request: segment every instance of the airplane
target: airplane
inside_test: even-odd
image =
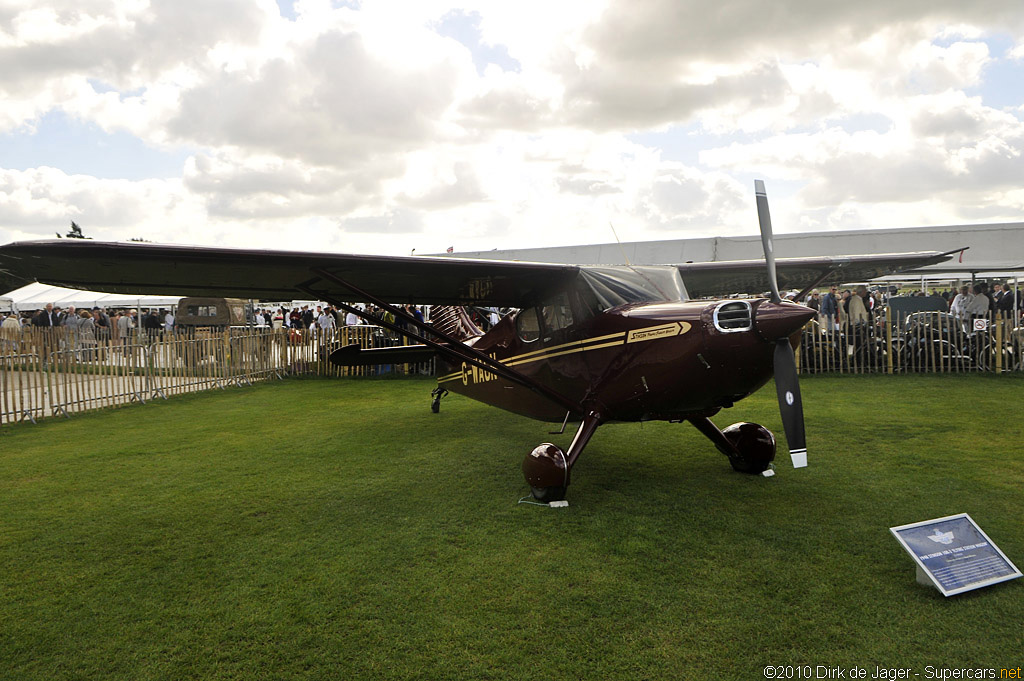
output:
[[[794,355],[803,326],[816,314],[810,308],[782,299],[778,283],[800,290],[798,300],[815,287],[842,280],[858,281],[943,262],[959,251],[776,259],[764,182],[756,180],[755,197],[765,259],[652,266],[601,266],[482,260],[448,257],[351,255],[68,240],[19,242],[0,246],[0,270],[16,278],[112,293],[209,295],[268,300],[292,298],[297,292],[409,337],[415,344],[392,348],[364,349],[352,344],[331,352],[330,361],[345,366],[415,363],[436,358],[437,387],[432,392],[431,410],[438,413],[442,398],[451,391],[541,421],[580,424],[567,450],[545,441],[526,454],[521,469],[537,503],[564,502],[572,470],[597,428],[605,423],[656,420],[690,423],[708,438],[738,472],[772,475],[776,446],[774,434],[762,425],[742,421],[721,430],[710,417],[757,391],[774,375],[785,435],[794,468],[807,466],[804,420]],[[466,307],[483,305],[515,308],[484,334],[471,320]],[[431,304],[431,321],[422,323],[395,304]],[[367,302],[394,314],[394,324],[355,306]],[[768,297],[742,298],[721,296],[767,290]]]

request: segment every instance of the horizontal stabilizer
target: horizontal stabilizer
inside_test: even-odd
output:
[[[351,344],[342,347],[332,352],[329,357],[330,362],[339,366],[368,366],[386,364],[418,363],[432,360],[437,352],[426,345],[413,345],[382,348],[363,349],[357,344]]]

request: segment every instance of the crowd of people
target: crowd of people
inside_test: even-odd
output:
[[[20,330],[25,327],[44,328],[64,328],[72,332],[94,334],[102,337],[115,339],[128,336],[139,328],[152,332],[173,332],[175,325],[174,313],[166,309],[148,308],[142,310],[141,325],[137,321],[137,311],[133,309],[120,309],[108,311],[104,308],[78,309],[72,305],[64,309],[49,302],[45,307],[34,314],[10,312],[3,318],[0,328],[11,330]]]
[[[988,282],[981,281],[969,286],[964,284],[958,291],[950,289],[931,292],[932,297],[941,299],[948,312],[963,321],[992,315],[1016,321],[1024,314],[1024,296],[1018,296],[1010,283],[995,283],[990,287]],[[816,291],[804,303],[818,312],[820,323],[823,329],[837,330],[849,324],[855,325],[870,324],[874,321],[875,312],[888,303],[889,291],[880,287],[870,291],[864,284],[851,289],[840,291],[833,285],[824,295]],[[928,295],[923,290],[915,294],[922,297]]]
[[[1024,307],[1024,300],[1019,300],[1014,288],[1008,284],[995,283],[990,291],[987,282],[980,282],[970,286],[962,286],[960,290],[951,300],[949,311],[958,318],[965,319],[987,316],[994,313],[1001,317],[1015,320],[1019,318]]]
[[[87,333],[111,339],[126,338],[140,329],[150,335],[176,332],[175,314],[167,309],[143,309],[140,323],[135,309],[120,309],[109,311],[100,307],[79,310],[73,305],[64,309],[51,303],[33,314],[12,312],[1,316],[0,327],[10,332],[28,327],[41,328],[64,328],[77,333]],[[345,326],[368,325],[362,316],[351,311],[345,313],[331,306],[304,306],[289,308],[256,308],[252,322],[256,327],[287,328],[298,330],[328,330]],[[359,310],[401,328],[407,326],[404,319],[374,305],[355,306]],[[425,319],[422,307],[409,304],[402,307],[405,313],[421,322]]]
[[[140,322],[134,309],[107,310],[100,307],[79,310],[72,306],[62,309],[52,303],[34,314],[9,312],[0,323],[4,336],[9,337],[28,326],[42,328],[65,327],[74,336],[127,342],[139,330],[150,337],[176,332],[175,317],[171,310],[160,308],[143,309]],[[889,290],[881,288],[870,290],[863,285],[841,291],[834,285],[825,293],[814,291],[804,303],[817,311],[822,329],[837,330],[852,325],[871,325],[875,320],[875,314],[888,302]],[[931,296],[942,298],[949,313],[964,321],[993,314],[1016,321],[1024,314],[1024,296],[1018,296],[1012,284],[979,282],[955,290],[933,291]],[[254,326],[282,329],[325,331],[342,327],[368,325],[367,319],[353,311],[344,312],[329,305],[303,305],[299,307],[258,308],[254,312]],[[353,306],[353,308],[401,329],[406,327],[406,320],[374,305]],[[421,307],[408,304],[401,308],[408,315],[423,323],[424,313]],[[496,323],[499,316],[496,311],[488,318],[480,317],[479,326],[486,328]]]
[[[316,305],[314,310],[308,304],[301,307],[293,307],[290,311],[281,305],[275,309],[261,308],[256,309],[254,322],[257,327],[269,327],[275,329],[288,328],[296,330],[321,330],[325,331],[346,326],[357,326],[369,324],[364,318],[352,311],[345,313],[329,305],[325,306]],[[375,318],[402,328],[406,326],[405,320],[400,317],[396,320],[395,314],[371,304],[363,306],[350,306]],[[425,316],[421,307],[408,304],[401,308],[407,314],[422,323]]]
[[[16,342],[26,329],[58,329],[62,331],[59,340],[59,349],[78,351],[87,359],[97,345],[111,343],[128,346],[134,337],[153,338],[175,332],[175,318],[173,313],[168,309],[148,308],[142,310],[141,323],[136,309],[124,309],[108,310],[104,308],[79,309],[72,305],[64,309],[51,303],[34,314],[10,312],[5,315],[0,323],[0,337],[8,344]],[[57,345],[46,343],[46,349],[58,349]]]

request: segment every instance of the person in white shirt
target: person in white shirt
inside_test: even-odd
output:
[[[73,351],[77,349],[78,330],[81,320],[75,306],[68,306],[67,313],[61,324],[67,329],[65,340],[67,350]]]
[[[325,331],[336,328],[335,320],[333,315],[326,311],[322,311],[317,321],[321,329]]]
[[[346,316],[346,320],[345,322],[347,326],[358,325],[362,323],[361,319],[353,312],[348,312]]]
[[[122,347],[122,351],[125,356],[129,356],[131,349],[131,337],[134,330],[134,321],[133,312],[125,312],[117,321],[118,336]]]
[[[984,295],[982,287],[976,284],[973,288],[973,297],[966,307],[966,312],[968,317],[987,317],[990,309],[990,304],[988,296]]]
[[[973,298],[969,286],[963,285],[951,304],[950,311],[955,317],[963,319],[967,317],[967,309]]]
[[[22,332],[22,325],[17,315],[11,312],[6,317],[0,325],[0,337],[5,345],[12,351],[17,348],[18,341]]]

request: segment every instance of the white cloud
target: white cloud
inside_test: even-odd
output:
[[[939,91],[951,88],[963,88],[978,84],[983,68],[990,62],[988,46],[982,42],[958,42],[944,48],[927,41],[921,41],[910,50],[903,68],[916,79],[918,87],[925,91]]]
[[[119,180],[104,180],[82,175],[69,175],[55,168],[42,167],[26,171],[0,170],[0,223],[10,232],[9,236],[35,234],[51,238],[54,231],[64,231],[71,220],[78,222],[89,236],[110,239],[140,237],[155,239],[180,240],[180,236],[201,232],[205,213],[202,206],[185,192],[179,181],[157,180],[133,181]]]
[[[132,181],[103,180],[44,167],[0,171],[0,221],[11,233],[49,235],[73,219],[113,237],[145,236],[149,229],[174,240],[262,245],[288,244],[386,252],[468,249],[607,241],[609,220],[626,240],[754,231],[748,178],[752,172],[794,189],[772,200],[780,223],[808,228],[966,219],[1020,219],[1024,103],[991,105],[985,99],[986,75],[997,60],[985,40],[998,32],[1018,40],[1001,64],[1024,68],[1024,10],[1012,0],[772,4],[733,0],[710,5],[695,0],[522,2],[414,0],[371,1],[337,7],[329,0],[298,0],[293,21],[281,17],[274,0],[182,0],[178,2],[60,0],[0,7],[0,133],[27,138],[47,112],[59,111],[109,133],[129,132],[150,146],[192,154],[179,179]],[[475,19],[481,44],[504,49],[516,70],[493,64],[478,74],[472,48],[435,32],[451,13]],[[683,163],[668,149],[648,148],[626,140],[633,131],[697,130],[708,136],[702,152]]]
[[[231,146],[257,153],[270,153],[315,164],[350,168],[373,156],[410,151],[444,133],[442,120],[451,103],[461,67],[444,51],[434,51],[430,57],[397,66],[394,59],[380,60],[370,48],[365,38],[355,31],[334,30],[322,34],[285,55],[268,61],[255,71],[216,73],[199,86],[183,91],[177,113],[167,124],[176,139],[207,146]]]
[[[214,156],[199,154],[187,160],[184,176],[184,187],[197,198],[204,200],[209,214],[216,217],[244,219],[303,218],[344,213],[371,202],[381,190],[370,174],[348,173],[329,167],[316,167],[274,156],[251,156],[238,159],[226,154]]]
[[[862,214],[867,206],[887,206],[886,225],[894,225],[892,215],[917,216],[911,224],[920,224],[936,219],[943,224],[963,220],[1014,218],[1020,204],[1000,202],[1020,185],[1016,179],[1024,174],[1024,127],[1015,116],[986,107],[977,99],[949,92],[904,100],[905,114],[888,132],[865,131],[849,132],[838,127],[812,133],[776,135],[752,144],[734,144],[702,153],[702,161],[714,167],[754,172],[807,183],[797,196],[808,214],[834,207],[818,226],[831,226],[832,215],[848,213],[852,205]],[[905,204],[907,208],[894,213],[893,205]]]
[[[750,192],[735,180],[722,173],[706,174],[682,166],[659,173],[647,195],[641,198],[653,227],[659,230],[686,230],[694,227],[704,230],[709,228],[717,230],[716,234],[729,233],[736,224],[742,224],[743,215],[750,212]]]

